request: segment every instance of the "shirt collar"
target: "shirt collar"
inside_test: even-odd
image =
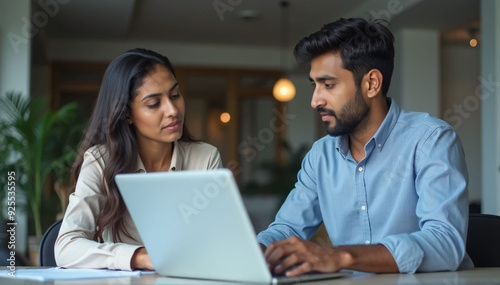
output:
[[[387,139],[394,128],[397,122],[400,113],[400,109],[396,102],[390,98],[387,98],[387,102],[390,108],[384,120],[379,128],[373,137],[377,146],[377,150],[381,151]]]
[[[172,157],[170,166],[169,171],[174,171],[181,170],[180,167],[182,164],[182,157],[181,152],[182,152],[180,143],[178,141],[174,141],[174,144]],[[147,172],[141,158],[139,154],[138,153],[138,157],[136,173],[145,173]]]
[[[387,102],[389,106],[389,110],[384,120],[371,140],[367,144],[373,139],[375,142],[380,152],[385,142],[392,131],[397,122],[400,113],[400,109],[396,102],[388,97]],[[337,139],[336,144],[336,148],[341,154],[345,159],[349,151],[349,140],[348,135],[343,135]]]
[[[336,141],[336,148],[345,159],[347,155],[349,150],[349,142],[348,135],[341,135]]]

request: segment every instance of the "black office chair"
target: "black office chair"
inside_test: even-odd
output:
[[[50,226],[42,238],[40,243],[39,254],[39,266],[57,266],[56,263],[54,253],[54,248],[55,242],[57,238],[62,221],[62,218]]]
[[[466,250],[476,267],[500,267],[500,218],[499,216],[484,214],[469,214],[469,223]]]

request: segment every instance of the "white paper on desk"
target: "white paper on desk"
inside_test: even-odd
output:
[[[71,268],[67,269],[59,267],[53,267],[55,268],[37,269],[17,269],[15,272],[15,277],[9,276],[10,270],[0,270],[0,277],[41,281],[64,280],[92,279],[97,278],[106,278],[129,277],[139,276],[143,274],[154,274],[154,271],[138,271],[140,270],[132,271],[113,270],[101,269],[77,269]]]

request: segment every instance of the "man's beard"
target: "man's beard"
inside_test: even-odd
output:
[[[336,122],[335,126],[331,126],[329,121],[324,122],[326,126],[326,130],[330,136],[337,136],[348,135],[354,132],[361,122],[369,113],[370,109],[367,103],[363,100],[363,96],[361,92],[360,88],[358,88],[353,99],[352,99],[343,106],[339,113],[341,118],[339,119],[334,111],[323,107],[318,107],[317,111],[321,113],[327,113],[335,118]]]

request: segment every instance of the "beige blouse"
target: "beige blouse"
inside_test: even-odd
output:
[[[106,152],[103,146],[94,146],[85,152],[81,171],[76,186],[75,192],[70,195],[68,207],[64,217],[58,237],[55,244],[55,257],[57,265],[62,267],[85,268],[103,268],[127,270],[131,270],[131,259],[136,249],[144,246],[128,211],[125,212],[124,221],[126,228],[135,241],[122,234],[120,238],[122,242],[118,243],[113,242],[111,230],[106,228],[103,233],[104,244],[93,241],[96,230],[96,222],[101,209],[104,205],[105,199],[102,193],[102,176],[106,161]],[[219,152],[214,146],[200,142],[183,142],[175,141],[170,171],[212,169],[221,168],[222,164]],[[137,172],[147,172],[139,156]],[[104,156],[99,155],[104,152]]]

